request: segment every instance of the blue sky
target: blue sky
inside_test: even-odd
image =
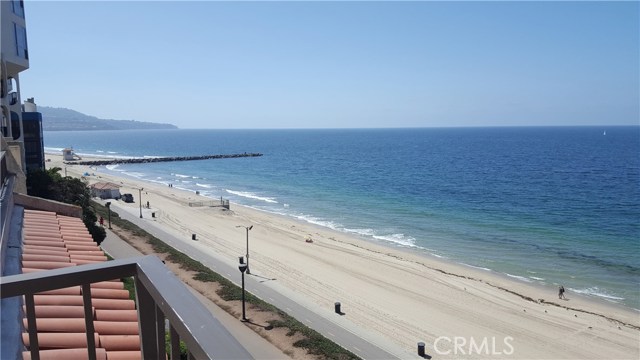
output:
[[[21,75],[22,98],[34,97],[39,105],[71,108],[97,117],[173,123],[182,128],[299,128],[565,125],[640,124],[640,7],[638,2],[186,2],[81,2],[25,1],[30,69]]]

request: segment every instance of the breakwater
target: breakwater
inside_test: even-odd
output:
[[[160,162],[185,161],[215,159],[235,158],[252,157],[259,157],[264,154],[259,153],[244,153],[240,154],[232,154],[212,155],[194,156],[172,157],[135,158],[121,159],[107,159],[103,160],[79,161],[68,161],[64,164],[73,165],[77,165],[100,166],[120,164],[132,164],[147,163]]]

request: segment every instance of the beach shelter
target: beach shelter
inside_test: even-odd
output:
[[[119,191],[120,186],[116,184],[109,182],[99,182],[94,184],[90,185],[91,193],[92,196],[101,198],[102,199],[118,199],[121,197],[120,190]]]

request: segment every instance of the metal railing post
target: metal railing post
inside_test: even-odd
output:
[[[27,318],[29,339],[29,346],[31,355],[31,359],[36,360],[40,360],[39,351],[39,347],[37,334],[37,330],[35,310],[35,303],[33,294],[25,294],[25,302],[27,314]]]
[[[136,275],[135,280],[136,302],[138,306],[139,328],[139,332],[141,343],[142,359],[159,359],[158,346],[156,319],[156,305],[154,300],[143,284],[140,281],[139,277]]]
[[[170,324],[170,328],[171,348],[171,359],[180,359],[180,339],[179,335],[172,324]]]
[[[87,342],[88,360],[97,360],[96,352],[95,336],[94,338],[95,331],[93,320],[93,314],[91,294],[91,289],[90,284],[82,284],[82,291],[85,321]]]
[[[166,359],[165,334],[165,319],[164,315],[159,307],[155,305],[156,313],[156,324],[157,346],[158,346],[157,350],[159,355],[158,356],[159,359]]]

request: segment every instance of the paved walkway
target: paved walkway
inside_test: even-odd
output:
[[[255,359],[270,359],[277,360],[290,358],[279,349],[260,336],[237,319],[229,314],[197,291],[185,284],[187,287],[224,326],[245,348]],[[113,233],[107,229],[107,237],[101,245],[102,249],[111,256],[116,259],[144,256],[143,254]]]
[[[348,320],[348,304],[343,304],[342,310],[347,316],[340,316],[334,313],[332,309],[323,309],[305,299],[274,281],[266,281],[261,277],[254,274],[245,277],[245,286],[247,290],[265,301],[274,305],[318,332],[357,355],[364,359],[403,359],[415,356],[389,340],[360,327]],[[230,259],[222,258],[212,252],[204,252],[190,243],[162,230],[155,222],[151,216],[151,210],[142,209],[144,218],[139,217],[139,209],[119,206],[118,202],[112,202],[112,209],[117,212],[123,218],[137,225],[146,231],[183,253],[200,262],[219,274],[238,284],[240,283],[240,273],[237,266],[237,259]]]

